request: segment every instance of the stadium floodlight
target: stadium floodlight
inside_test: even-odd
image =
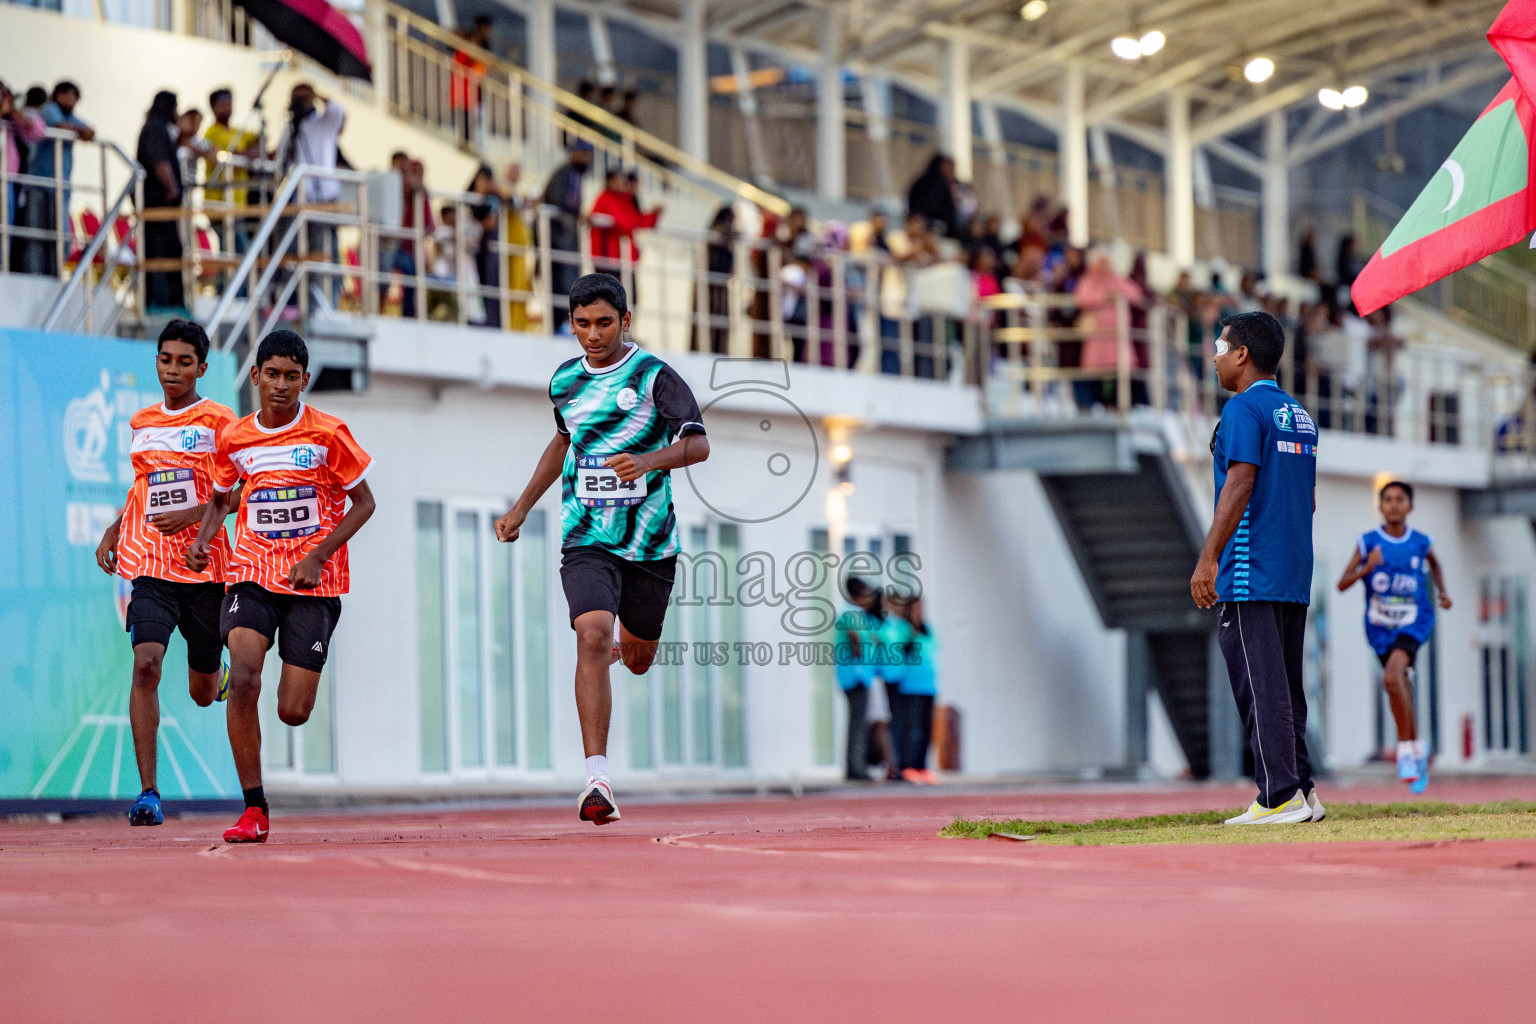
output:
[[[1138,41],[1137,46],[1141,56],[1152,56],[1161,50],[1166,42],[1166,36],[1162,31],[1152,30],[1142,35]]]
[[[1344,106],[1350,108],[1358,108],[1366,102],[1369,96],[1368,91],[1364,86],[1356,85],[1344,89],[1341,95],[1341,99]]]
[[[1326,87],[1319,90],[1318,95],[1318,102],[1327,109],[1337,111],[1344,109],[1345,103],[1343,94],[1338,90]]]
[[[1020,15],[1023,20],[1033,22],[1043,17],[1049,10],[1048,0],[1029,0],[1020,8]]]
[[[1138,40],[1128,36],[1119,36],[1112,40],[1110,46],[1114,55],[1124,60],[1138,60],[1142,55],[1140,44]]]
[[[1244,76],[1250,82],[1256,84],[1264,82],[1273,76],[1275,69],[1275,65],[1272,59],[1265,57],[1256,57],[1247,62],[1244,68]]]

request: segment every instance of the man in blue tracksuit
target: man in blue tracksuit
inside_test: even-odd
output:
[[[1200,608],[1219,607],[1219,642],[1254,758],[1259,796],[1245,813],[1228,820],[1228,824],[1277,824],[1321,820],[1325,812],[1315,795],[1305,737],[1307,710],[1303,681],[1304,634],[1313,568],[1312,528],[1318,435],[1313,419],[1274,380],[1284,349],[1283,328],[1269,313],[1251,312],[1228,317],[1214,352],[1219,384],[1236,395],[1226,405],[1212,441],[1217,499],[1214,517],[1191,581],[1192,596]]]

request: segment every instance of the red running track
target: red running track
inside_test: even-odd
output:
[[[1536,1021],[1536,840],[1461,843],[1059,848],[935,838],[953,815],[1082,818],[1236,806],[1251,798],[1246,788],[1101,788],[1058,791],[864,793],[660,804],[626,801],[624,822],[597,830],[564,805],[434,813],[276,814],[269,845],[231,848],[217,841],[224,819],[179,819],[156,829],[131,829],[122,821],[0,822],[0,1021],[545,1021],[963,1021]],[[1441,781],[1433,796],[1464,801],[1536,796],[1536,780]],[[1401,799],[1399,786],[1321,790],[1335,801]]]

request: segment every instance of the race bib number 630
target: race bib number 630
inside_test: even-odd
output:
[[[605,465],[608,456],[578,456],[576,460],[575,479],[575,493],[578,500],[583,506],[591,508],[626,507],[642,504],[646,495],[642,480],[622,481],[615,470]]]
[[[250,494],[246,502],[246,525],[249,530],[268,538],[283,539],[307,536],[320,529],[318,499],[314,485],[293,487],[263,489]]]

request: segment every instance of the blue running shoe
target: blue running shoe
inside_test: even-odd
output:
[[[1418,758],[1418,777],[1409,784],[1410,792],[1416,795],[1424,794],[1429,782],[1427,756]]]
[[[216,699],[217,703],[226,701],[228,695],[230,682],[230,667],[227,652],[221,656],[220,676]]]
[[[145,789],[139,796],[129,812],[130,824],[134,826],[153,826],[162,824],[164,820],[160,796],[155,789]]]

